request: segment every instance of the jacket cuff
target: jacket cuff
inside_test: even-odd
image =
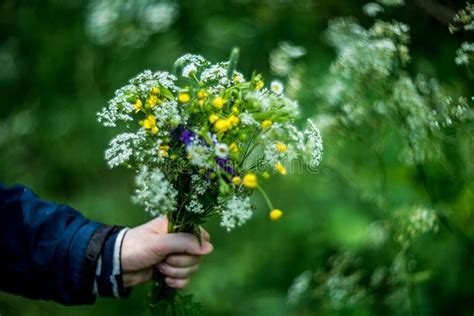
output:
[[[121,260],[121,248],[123,239],[128,229],[126,228],[112,234],[105,243],[98,261],[95,275],[96,275],[94,283],[93,292],[94,295],[98,295],[102,297],[108,297],[125,298],[129,296],[131,292],[131,288],[124,288],[122,275]]]

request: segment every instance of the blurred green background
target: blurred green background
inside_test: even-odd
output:
[[[113,132],[98,125],[95,115],[127,80],[144,69],[171,70],[175,59],[187,52],[201,54],[212,61],[225,60],[234,45],[241,48],[240,70],[248,77],[253,70],[262,72],[269,81],[279,74],[271,71],[269,56],[282,42],[288,41],[305,48],[306,54],[297,60],[302,86],[294,96],[300,101],[305,118],[321,115],[317,90],[336,54],[324,39],[323,34],[330,19],[340,16],[354,16],[367,26],[371,20],[362,14],[363,1],[253,0],[214,1],[208,0],[180,1],[79,1],[67,0],[19,1],[3,0],[0,4],[0,181],[6,184],[22,183],[30,187],[43,198],[71,205],[92,219],[106,223],[133,226],[147,221],[149,216],[129,201],[133,188],[132,173],[121,169],[108,170],[102,155]],[[348,251],[363,259],[357,264],[365,279],[378,266],[388,266],[397,252],[396,246],[373,250],[368,246],[371,227],[385,217],[372,197],[379,184],[377,161],[356,142],[337,131],[323,131],[325,153],[318,174],[295,175],[265,183],[275,205],[286,212],[280,222],[270,222],[262,201],[255,196],[258,208],[251,222],[229,234],[219,226],[217,219],[207,224],[216,250],[203,263],[189,290],[211,315],[408,315],[407,301],[413,301],[411,312],[417,315],[472,315],[474,311],[474,255],[467,250],[458,235],[474,239],[472,140],[472,124],[459,131],[450,131],[450,145],[445,148],[450,163],[449,172],[440,164],[428,164],[427,173],[457,235],[442,226],[436,234],[428,234],[414,244],[410,255],[418,271],[427,271],[407,294],[390,295],[391,289],[383,288],[372,294],[375,300],[342,308],[331,308],[331,299],[314,290],[306,301],[290,305],[287,301],[288,290],[297,276],[307,270],[328,273],[328,259]],[[406,6],[389,10],[388,17],[410,24],[412,37],[410,47],[413,57],[410,70],[438,78],[448,91],[468,96],[474,86],[462,69],[454,65],[455,50],[467,35],[449,34],[445,21],[417,1],[408,1]],[[0,292],[0,315],[144,315],[148,285],[137,287],[129,300],[98,299],[94,306],[64,307],[54,303],[33,301]],[[390,205],[422,205],[428,203],[422,182],[412,167],[401,164],[392,154],[398,144],[392,143],[385,156]],[[448,15],[464,7],[465,1],[439,1]]]

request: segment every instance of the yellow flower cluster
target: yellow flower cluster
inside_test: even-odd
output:
[[[155,135],[156,134],[158,133],[158,128],[156,125],[156,120],[154,116],[152,115],[148,115],[145,120],[140,121],[140,123],[146,130],[150,130],[151,134]]]
[[[209,122],[214,125],[214,130],[219,133],[224,133],[233,128],[237,126],[240,122],[240,118],[237,116],[232,114],[227,118],[219,118],[219,116],[215,114],[211,114],[209,117]]]
[[[247,187],[253,189],[255,189],[256,188],[258,184],[257,177],[254,173],[247,173],[242,180],[242,184]]]

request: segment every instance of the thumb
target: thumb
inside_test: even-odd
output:
[[[193,255],[207,255],[214,249],[211,243],[205,240],[201,241],[202,245],[199,244],[197,237],[191,234],[187,233],[173,233],[161,235],[156,239],[155,248],[160,254],[166,256],[173,253],[185,253]]]

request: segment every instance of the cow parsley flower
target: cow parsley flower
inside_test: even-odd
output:
[[[231,196],[227,201],[223,199],[219,199],[219,204],[224,204],[222,211],[221,225],[229,231],[245,223],[252,216],[252,212],[251,205],[249,197]]]
[[[306,148],[306,152],[309,152],[310,155],[309,164],[311,168],[316,168],[320,163],[322,159],[323,148],[323,144],[321,135],[319,130],[314,125],[309,119],[307,122],[307,128],[304,132],[307,138],[305,146]]]
[[[369,2],[363,6],[363,11],[366,15],[371,17],[375,17],[384,11],[383,7],[380,4],[372,2]]]
[[[188,154],[189,160],[191,164],[201,168],[210,168],[211,166],[209,161],[211,156],[210,155],[210,151],[209,147],[205,145],[198,139],[194,138],[191,142],[186,148]]]
[[[145,211],[149,212],[154,217],[167,214],[169,212],[173,212],[176,207],[176,202],[177,192],[165,176],[159,169],[150,170],[144,166],[139,172],[135,179],[137,188],[133,197],[134,202],[143,206]]]
[[[134,152],[134,148],[133,144],[138,140],[138,136],[134,133],[124,133],[120,134],[111,140],[109,147],[105,153],[105,158],[110,168],[114,168],[115,167],[123,164],[129,161]]]

